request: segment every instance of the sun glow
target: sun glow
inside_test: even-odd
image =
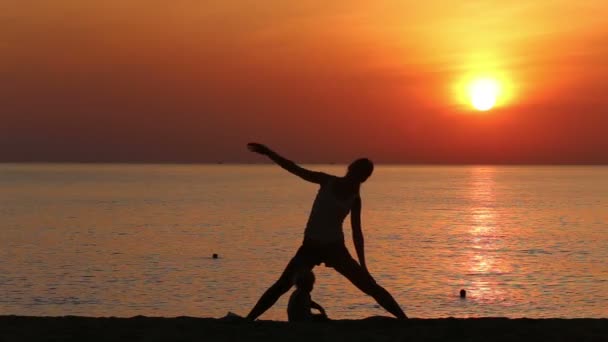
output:
[[[477,112],[487,112],[494,108],[506,106],[513,102],[515,94],[515,88],[509,77],[504,73],[496,71],[492,72],[471,72],[452,84],[455,97],[458,104],[465,112],[470,112],[472,108]]]
[[[470,84],[468,91],[470,98],[471,103],[474,108],[480,111],[486,111],[490,109],[495,105],[497,98],[500,94],[500,87],[497,81],[493,79],[477,79]]]

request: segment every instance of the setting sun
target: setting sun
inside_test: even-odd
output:
[[[469,87],[468,91],[470,98],[471,103],[476,110],[482,111],[486,111],[492,108],[495,104],[500,90],[498,82],[492,79],[478,79],[471,83]]]
[[[462,113],[479,112],[486,112],[492,109],[505,107],[513,104],[516,96],[516,89],[514,85],[513,77],[502,71],[496,69],[488,71],[478,71],[474,70],[465,74],[451,85],[455,99],[462,110]]]

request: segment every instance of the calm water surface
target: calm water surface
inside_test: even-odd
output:
[[[245,315],[263,292],[277,278],[301,242],[303,230],[317,188],[273,166],[229,166],[0,164],[0,314],[116,316],[150,315],[159,316],[223,316],[228,310]],[[608,317],[608,167],[422,167],[380,166],[363,188],[363,221],[368,267],[379,283],[392,293],[410,317],[446,317],[505,316],[514,317]],[[312,296],[335,318],[360,318],[385,312],[330,268],[316,267],[317,283]],[[262,319],[286,319],[287,294]],[[343,166],[311,166],[321,171],[343,174]],[[345,223],[347,244],[354,256],[348,218]],[[457,294],[464,287],[469,297],[462,301]],[[221,256],[216,261],[210,257],[215,252]]]

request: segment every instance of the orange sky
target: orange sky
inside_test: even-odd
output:
[[[130,0],[79,1],[63,0],[28,2],[12,0],[0,2],[0,161],[109,161],[190,162],[259,160],[247,153],[243,145],[250,140],[264,142],[300,162],[343,162],[364,154],[379,162],[418,163],[608,163],[608,26],[606,20],[608,1],[474,1],[450,2],[435,0],[408,3],[404,1],[258,1]],[[455,89],[467,75],[488,74],[508,80],[509,94],[498,107],[482,114],[458,102]]]

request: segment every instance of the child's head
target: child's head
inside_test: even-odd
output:
[[[294,277],[294,283],[297,288],[301,290],[308,291],[308,292],[312,291],[314,285],[315,279],[314,273],[310,270],[304,269],[297,272]]]

